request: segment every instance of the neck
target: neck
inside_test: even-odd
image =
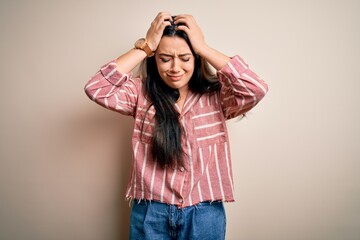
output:
[[[187,88],[181,88],[183,89],[179,89],[179,96],[180,94],[179,100],[182,99],[184,100],[186,97],[188,93],[189,89]]]
[[[188,89],[185,90],[187,91],[182,90],[182,91],[179,90],[180,95],[178,100],[177,101],[177,105],[179,106],[180,110],[180,112],[183,108],[188,92]]]

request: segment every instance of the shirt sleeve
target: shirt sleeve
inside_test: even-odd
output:
[[[140,79],[131,79],[131,73],[121,73],[117,71],[115,59],[109,63],[105,65],[89,80],[84,89],[89,98],[104,107],[122,114],[134,116],[136,104],[138,98],[139,90]]]
[[[268,90],[268,85],[255,73],[251,70],[241,57],[235,56],[220,70],[217,73],[217,75],[221,84],[220,99],[224,114],[226,119],[230,119],[244,114],[255,106],[266,94]]]

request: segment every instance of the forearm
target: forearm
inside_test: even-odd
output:
[[[144,51],[137,49],[132,49],[120,56],[116,59],[117,70],[121,73],[128,73],[132,71],[135,67],[145,59],[147,55],[146,54]]]
[[[198,54],[216,69],[217,71],[223,68],[230,60],[230,58],[224,54],[212,48],[207,45],[204,45],[198,53]]]
[[[223,107],[226,118],[228,119],[244,114],[252,108],[264,97],[268,90],[268,86],[256,73],[251,70],[246,62],[242,58],[238,56],[234,56],[221,70],[217,72],[218,78],[222,85],[220,97],[222,98],[221,102]]]
[[[130,77],[132,75],[125,73],[121,73],[117,70],[117,66],[115,60],[114,60],[101,67],[99,71],[91,78],[85,86],[85,91],[89,98],[105,108],[113,110],[121,113],[127,115],[133,115],[135,103],[137,102],[138,90],[141,87],[138,87],[139,81]]]

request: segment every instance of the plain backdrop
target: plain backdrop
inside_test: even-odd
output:
[[[195,16],[205,35],[208,44],[230,56],[238,54],[269,84],[270,91],[260,104],[250,112],[245,120],[228,122],[232,148],[236,202],[227,204],[227,240],[357,240],[360,235],[360,66],[360,0],[255,0],[251,1],[159,0],[146,1],[114,0],[80,1],[0,0],[0,102],[1,106],[0,197],[0,240],[106,240],[127,239],[130,209],[124,195],[129,175],[132,119],[102,108],[89,100],[83,90],[84,85],[101,66],[131,48],[136,39],[144,36],[152,20],[159,11],[167,11],[173,14],[188,13]]]

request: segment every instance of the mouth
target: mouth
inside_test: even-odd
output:
[[[168,78],[173,81],[177,81],[181,80],[182,76],[183,75],[177,75],[179,76],[173,75],[168,75]]]

